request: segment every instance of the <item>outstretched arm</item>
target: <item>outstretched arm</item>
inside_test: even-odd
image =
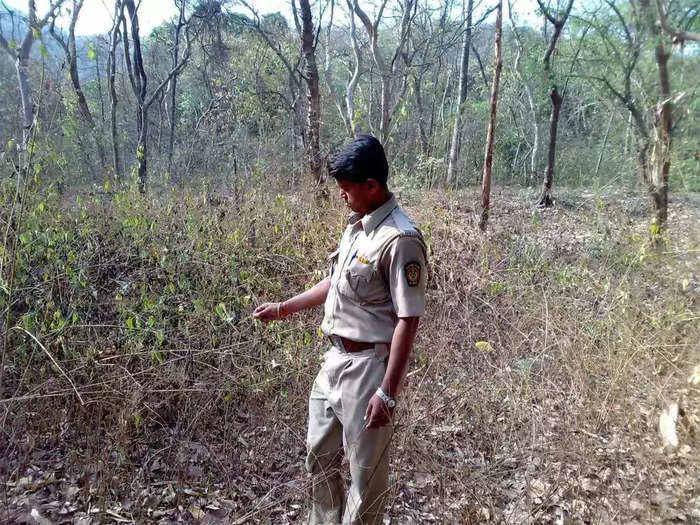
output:
[[[330,278],[325,278],[310,289],[283,302],[277,303],[265,303],[257,307],[253,313],[254,318],[267,322],[275,320],[279,320],[293,313],[320,305],[325,302],[330,286]]]

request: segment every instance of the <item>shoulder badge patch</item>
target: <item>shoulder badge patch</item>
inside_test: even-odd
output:
[[[420,281],[421,271],[421,267],[420,263],[416,262],[410,262],[404,266],[404,271],[407,283],[410,287],[414,287],[418,285]]]

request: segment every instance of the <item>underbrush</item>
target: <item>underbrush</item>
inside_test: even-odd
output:
[[[26,198],[15,252],[4,246],[1,309],[9,309],[2,381],[2,431],[0,445],[8,521],[36,508],[43,516],[106,521],[121,518],[138,522],[172,519],[229,523],[303,521],[308,481],[303,470],[307,394],[327,343],[319,331],[320,311],[298,315],[285,322],[263,325],[250,317],[255,305],[296,294],[321,279],[342,230],[345,212],[336,202],[316,201],[311,195],[270,195],[261,189],[240,200],[174,191],[147,198],[129,192],[63,197],[48,195]],[[429,308],[420,328],[396,426],[391,514],[399,522],[547,522],[565,517],[592,522],[661,521],[700,516],[697,489],[699,391],[687,378],[698,363],[698,234],[684,206],[671,207],[671,220],[683,232],[662,253],[647,250],[644,218],[629,212],[624,198],[572,194],[551,210],[534,210],[513,191],[494,195],[497,206],[485,237],[477,230],[471,203],[476,194],[410,194],[402,199],[425,233],[430,250]],[[659,412],[679,402],[678,448],[664,451],[657,430]],[[5,225],[12,203],[6,195],[1,211]]]

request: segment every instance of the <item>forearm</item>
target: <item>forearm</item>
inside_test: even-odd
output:
[[[330,278],[326,278],[315,285],[310,289],[287,300],[281,303],[280,309],[284,316],[290,314],[306,309],[314,307],[324,303],[330,288]]]
[[[411,317],[409,318],[400,318],[394,330],[386,372],[381,385],[382,390],[391,397],[396,397],[399,391],[404,374],[408,361],[419,323],[419,317]]]

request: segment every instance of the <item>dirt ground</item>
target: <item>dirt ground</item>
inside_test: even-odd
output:
[[[647,200],[626,192],[595,194],[561,190],[556,207],[542,211],[529,207],[532,195],[515,189],[494,192],[495,209],[490,219],[494,238],[511,239],[508,248],[488,259],[485,247],[468,251],[469,242],[476,244],[474,193],[462,200],[433,194],[428,201],[407,196],[409,211],[431,229],[434,286],[429,290],[430,301],[443,305],[425,319],[409,374],[393,445],[390,503],[385,523],[700,523],[700,346],[697,341],[700,298],[700,195],[673,197],[670,204],[670,241],[658,263],[659,273],[668,271],[671,281],[641,283],[650,312],[657,305],[674,304],[667,290],[678,286],[688,314],[667,330],[687,330],[676,339],[638,337],[614,323],[625,318],[625,286],[618,284],[617,293],[588,291],[578,275],[556,270],[557,286],[570,286],[570,303],[580,301],[591,322],[566,322],[571,305],[561,304],[535,276],[518,289],[511,260],[549,250],[573,272],[600,281],[607,265],[605,244],[648,234]],[[4,431],[0,475],[4,482],[0,500],[0,522],[21,524],[166,523],[305,523],[309,479],[304,470],[305,395],[319,364],[314,356],[286,369],[282,357],[277,357],[284,390],[275,394],[218,391],[223,375],[235,373],[235,363],[202,373],[180,392],[171,414],[154,407],[163,423],[137,431],[101,405],[68,404],[53,398],[1,400],[3,429],[19,423],[33,429],[31,419],[53,410],[53,426],[8,439]],[[680,412],[670,415],[679,444],[668,447],[659,433],[659,419],[675,402]],[[126,406],[133,387],[121,378],[101,403]],[[107,354],[101,358],[105,376],[128,364]],[[474,341],[491,341],[496,350],[487,356],[474,350]],[[582,269],[581,254],[599,261],[600,273]],[[588,325],[608,320],[603,335],[587,333]],[[318,323],[318,313],[301,318],[292,329]],[[624,353],[620,355],[595,355],[597,343]],[[325,343],[319,337],[306,351],[318,354]],[[40,391],[45,394],[64,388],[57,380]],[[127,427],[138,437],[124,441],[119,430]],[[614,208],[618,222],[606,222],[607,210]],[[624,272],[610,282],[627,283]],[[177,407],[201,408],[180,413]]]

